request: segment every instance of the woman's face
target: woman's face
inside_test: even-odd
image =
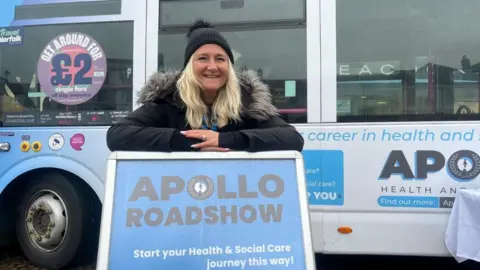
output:
[[[200,83],[205,92],[211,92],[216,91],[225,85],[228,77],[228,67],[229,63],[227,54],[220,46],[213,44],[206,44],[201,47],[194,53],[192,62],[193,66],[194,73],[197,79]]]

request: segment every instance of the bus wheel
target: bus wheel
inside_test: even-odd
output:
[[[21,199],[16,219],[16,229],[18,241],[23,252],[30,262],[40,267],[52,269],[60,269],[75,261],[78,253],[82,253],[82,245],[87,243],[91,219],[90,210],[86,193],[80,185],[74,181],[69,181],[69,179],[60,173],[43,173],[27,187]]]

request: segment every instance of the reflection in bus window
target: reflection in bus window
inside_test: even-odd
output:
[[[58,25],[24,27],[23,45],[0,46],[0,126],[55,126],[61,125],[74,126],[97,125],[109,125],[116,122],[132,109],[133,24],[129,22],[104,22],[98,23]],[[71,44],[74,37],[77,42],[85,45],[85,53],[79,53]],[[56,91],[50,91],[53,84],[57,85]],[[104,61],[95,62],[97,55]],[[56,50],[55,45],[62,46],[61,50]],[[42,67],[42,59],[47,60]],[[92,88],[92,83],[100,83]],[[59,88],[65,89],[58,93]]]
[[[471,34],[470,27],[480,22],[476,12],[480,7],[480,2],[460,0],[455,2],[430,0],[424,1],[408,1],[386,0],[382,1],[364,0],[357,1],[337,0],[337,121],[342,122],[383,121],[394,121],[479,119],[480,107],[480,51],[476,48],[480,47],[480,37]]]
[[[246,23],[257,23],[304,20],[305,16],[305,0],[226,0],[209,0],[205,1],[192,0],[188,1],[160,1],[160,27],[183,26],[189,26],[196,18],[204,18],[214,25]]]
[[[70,17],[89,16],[117,14],[121,14],[121,0],[39,0],[24,0],[22,4],[16,4],[14,16],[14,20],[20,20],[43,19],[49,18]],[[8,1],[13,2],[13,0]]]
[[[248,69],[256,71],[270,87],[274,103],[279,109],[285,120],[291,123],[303,123],[307,121],[307,104],[306,99],[307,95],[306,74],[306,38],[305,23],[301,21],[285,26],[285,23],[271,26],[276,22],[269,21],[270,27],[266,27],[262,23],[248,25],[232,22],[227,26],[219,23],[215,25],[222,33],[231,45],[235,59],[235,67],[237,71]],[[159,36],[158,63],[160,71],[164,70],[181,69],[183,62],[183,50],[185,42],[187,29],[173,30],[161,27]],[[178,17],[177,12],[182,13],[186,11],[173,8],[170,14],[162,14],[171,18]],[[215,14],[204,18],[215,22]],[[221,6],[221,1],[206,1],[216,3]],[[182,4],[186,6],[191,2],[187,1]],[[252,2],[244,1],[246,5]]]

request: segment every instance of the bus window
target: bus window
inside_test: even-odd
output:
[[[0,46],[0,126],[74,126],[109,125],[116,122],[132,110],[133,22],[103,22],[95,23],[23,27],[23,44]],[[77,49],[72,43],[84,45],[85,52]],[[75,76],[70,75],[71,69],[79,69]]]
[[[197,1],[167,2],[169,13],[161,10],[159,39],[158,60],[159,70],[181,69],[183,64],[184,46],[186,42],[186,34],[189,24],[205,11],[197,10],[203,6],[197,3],[209,3],[208,8],[214,9],[216,5],[219,11],[206,14],[202,18],[212,22],[222,33],[230,44],[234,53],[236,70],[248,69],[256,71],[270,87],[275,104],[279,109],[283,118],[290,123],[303,123],[307,122],[306,47],[306,32],[303,14],[292,9],[293,14],[286,16],[291,22],[282,21],[276,12],[272,14],[270,10],[285,10],[276,7],[272,8],[267,5],[280,4],[291,5],[290,1],[280,1],[237,0],[233,1]],[[254,23],[246,23],[240,19],[233,21],[223,21],[227,18],[236,18],[235,12],[230,9],[247,9],[252,8],[264,8],[264,13],[257,10],[254,14],[263,15]],[[170,22],[181,27],[162,26],[162,22],[169,22],[174,18],[180,21]],[[174,4],[185,6],[185,8],[175,8]],[[275,17],[270,18],[265,15],[270,13]],[[301,8],[298,1],[291,1]],[[188,7],[190,5],[198,5],[198,8]],[[224,16],[223,12],[231,14],[231,16]],[[195,10],[195,14],[190,14],[190,10]],[[250,19],[255,22],[255,17]],[[181,21],[181,18],[189,18]]]
[[[235,24],[242,23],[264,23],[268,22],[277,23],[281,21],[301,21],[305,19],[305,0],[238,0],[178,1],[160,1],[160,19],[159,24],[161,27],[182,26],[189,26],[194,19],[201,18],[207,19],[213,24],[218,25],[231,23]]]
[[[24,20],[39,19],[65,17],[82,16],[108,15],[113,14],[121,14],[121,0],[40,0],[42,1],[34,0],[24,0],[23,4],[15,7],[14,20]]]
[[[480,7],[480,2],[461,0],[452,2],[444,0],[409,1],[387,0],[380,1],[366,0],[353,1],[345,0],[337,0],[337,122],[414,121],[477,120],[480,116],[480,51],[476,48],[480,47],[480,37],[472,34],[473,26],[480,22],[476,12]]]

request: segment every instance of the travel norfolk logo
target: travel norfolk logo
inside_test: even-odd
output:
[[[0,45],[22,45],[23,43],[23,38],[24,34],[23,27],[0,27]]]

